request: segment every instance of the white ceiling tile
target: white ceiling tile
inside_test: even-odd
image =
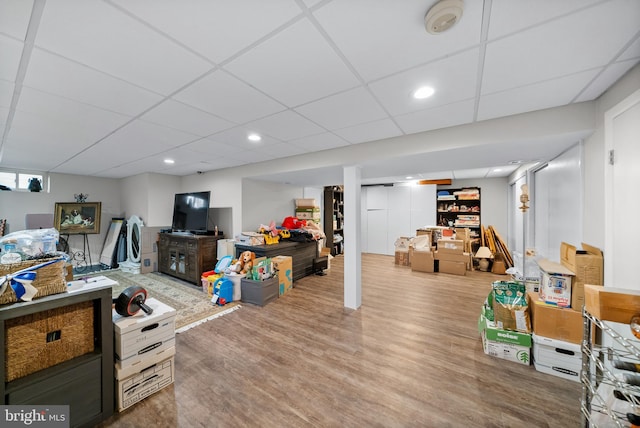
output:
[[[403,73],[397,74],[370,84],[371,91],[375,94],[385,108],[393,115],[398,115],[467,99],[475,96],[479,49],[473,49],[424,66],[418,67]],[[411,95],[421,86],[431,86],[435,91],[434,95],[426,99],[418,100]]]
[[[37,49],[33,50],[24,85],[30,87],[105,109],[132,116],[136,116],[162,99],[159,95],[99,72]]]
[[[296,111],[311,120],[330,130],[343,128],[385,118],[388,116],[371,95],[365,88],[359,87],[340,94],[334,95],[306,105],[296,108]]]
[[[592,70],[573,75],[510,90],[482,96],[479,105],[477,119],[483,120],[558,106],[568,104],[595,76],[599,70]]]
[[[0,105],[0,135],[4,135],[5,125],[6,127],[6,122],[8,118],[9,110],[8,108],[2,107]],[[2,160],[1,153],[0,154],[0,161]]]
[[[9,108],[13,97],[14,88],[14,84],[10,81],[0,80],[0,107],[4,107]]]
[[[418,111],[396,117],[395,120],[405,133],[409,134],[469,123],[473,121],[475,103],[473,99]]]
[[[483,76],[482,93],[486,94],[546,80],[593,68],[600,67],[608,64],[637,31],[638,18],[640,17],[640,2],[623,0],[625,7],[620,8],[620,1],[610,1],[538,27],[489,43],[486,48],[485,65]],[[593,31],[601,27],[603,22],[615,22],[616,31]]]
[[[185,104],[170,99],[169,98],[140,117],[140,119],[195,134],[201,136],[206,136],[223,130],[236,125],[228,121]]]
[[[294,145],[281,142],[278,142],[271,145],[262,147],[258,147],[254,148],[254,151],[268,154],[269,155],[277,157],[287,157],[305,153],[308,152],[300,147]]]
[[[147,147],[141,148],[141,150],[127,150],[135,157],[142,157],[146,154],[152,154],[160,152],[170,148],[176,147],[198,139],[198,136],[162,126],[139,120],[135,120],[108,137],[104,141],[110,144],[120,144],[129,145],[133,142]],[[149,153],[143,151],[154,144],[158,146]]]
[[[611,83],[616,81],[634,66],[639,61],[635,60],[632,60],[615,63],[609,66],[599,75],[589,85],[575,100],[575,102],[589,101],[597,98],[608,88]]]
[[[297,113],[290,110],[287,110],[273,115],[247,124],[246,127],[254,129],[258,132],[263,133],[281,140],[286,141],[310,135],[317,134],[324,132],[325,130]]]
[[[242,151],[236,147],[229,145],[207,138],[204,138],[190,143],[181,147],[195,152],[207,155],[211,155],[220,158],[242,159]]]
[[[630,59],[635,59],[637,60],[640,56],[640,38],[637,38],[621,55],[617,60],[618,61],[622,61]]]
[[[0,32],[16,38],[19,40],[24,41],[29,23],[33,2],[32,0],[2,0],[0,3]]]
[[[303,2],[307,8],[311,8],[322,1],[323,0],[303,0]]]
[[[222,71],[216,71],[175,95],[173,98],[216,115],[227,120],[237,123],[245,123],[284,110],[284,106],[237,79]]]
[[[67,156],[54,145],[39,145],[37,157],[34,154],[34,144],[26,144],[22,142],[9,140],[4,143],[2,158],[2,168],[11,168],[36,171],[49,171],[51,166],[63,161]]]
[[[288,144],[298,147],[308,152],[314,152],[349,145],[349,143],[337,136],[331,133],[325,133],[321,134],[310,136],[295,140],[289,141]]]
[[[358,85],[359,81],[312,24],[306,19],[298,22],[229,63],[225,68],[235,75],[290,107],[296,106]]]
[[[453,179],[460,179],[479,178],[477,177],[483,178],[488,174],[489,170],[488,168],[475,168],[477,169],[459,170],[453,170]],[[460,202],[461,204],[464,202]]]
[[[251,2],[251,4],[231,0],[223,1],[201,1],[177,2],[173,0],[139,0],[133,2],[129,0],[113,0],[116,4],[215,62],[219,63],[254,43],[301,13],[300,9],[293,0],[271,0],[267,2]]]
[[[578,9],[587,7],[603,0],[537,0],[533,2],[524,1],[502,0],[492,0],[491,5],[491,13],[488,37],[491,40],[523,29],[530,26],[543,23],[547,21]]]
[[[166,95],[178,89],[210,69],[212,64],[204,60],[105,2],[93,0],[48,1],[44,10],[36,38],[36,45],[143,87]]]
[[[482,16],[482,1],[466,1],[463,15],[459,23],[444,34],[432,35],[426,32],[424,24],[424,17],[435,0],[425,2],[388,0],[377,0],[373,2],[366,0],[353,0],[349,1],[334,1],[318,9],[314,15],[332,39],[365,80],[375,79],[443,57],[478,44],[480,39]]]
[[[362,124],[346,128],[335,130],[334,133],[346,140],[350,143],[354,144],[393,137],[402,135],[402,131],[395,124],[391,119],[385,119],[377,121]]]
[[[60,127],[69,131],[69,139],[73,135],[83,139],[85,143],[97,140],[105,136],[111,131],[130,121],[131,117],[77,102],[69,99],[39,91],[28,87],[23,86],[16,111],[30,113],[57,124]]]
[[[252,150],[258,147],[267,147],[280,141],[267,135],[261,135],[261,141],[255,142],[248,140],[248,135],[255,133],[254,129],[247,127],[237,127],[235,128],[229,129],[208,137],[209,140],[235,147],[238,152],[242,152],[244,150]]]
[[[0,79],[15,82],[16,77],[23,49],[23,43],[17,41],[0,35],[0,58],[3,58],[0,62]]]

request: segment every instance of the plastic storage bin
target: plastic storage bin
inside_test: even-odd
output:
[[[256,281],[244,278],[241,281],[241,301],[258,305],[263,306],[279,297],[279,284],[278,277],[276,276],[267,280],[261,281]]]

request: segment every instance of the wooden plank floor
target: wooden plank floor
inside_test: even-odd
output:
[[[263,308],[247,304],[237,311],[199,326],[177,336],[176,383],[104,422],[103,427],[247,427],[564,427],[579,426],[580,384],[538,372],[534,368],[484,355],[477,329],[479,310],[493,280],[508,278],[482,272],[469,272],[467,276],[413,272],[409,268],[394,265],[394,257],[363,254],[362,307],[356,311],[343,308],[343,257],[335,258],[327,276],[311,276],[296,282],[293,290]]]

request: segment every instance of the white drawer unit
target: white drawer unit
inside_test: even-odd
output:
[[[138,356],[160,349],[166,349],[171,346],[168,342],[175,343],[175,322],[176,310],[165,304],[153,298],[148,298],[145,303],[153,309],[153,314],[147,315],[142,309],[135,316],[123,317],[113,310],[112,317],[114,326],[115,346],[115,353],[117,357],[125,366],[129,365],[127,359]]]

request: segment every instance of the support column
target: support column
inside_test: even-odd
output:
[[[361,168],[357,166],[344,167],[343,173],[344,183],[344,307],[352,309],[358,309],[361,305]]]

